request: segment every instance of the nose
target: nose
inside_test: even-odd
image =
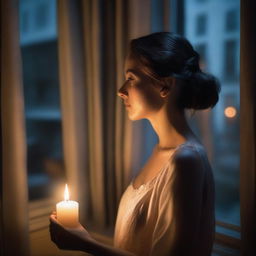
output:
[[[127,90],[123,87],[125,86],[123,86],[118,90],[117,95],[122,98],[127,98],[128,94]]]

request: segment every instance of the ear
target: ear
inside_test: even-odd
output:
[[[164,78],[164,80],[162,86],[160,90],[160,96],[163,97],[167,97],[169,94],[171,90],[175,83],[175,78],[171,77],[168,77]]]
[[[170,91],[170,88],[169,87],[165,85],[166,86],[163,86],[160,90],[160,96],[164,98],[165,97],[167,97]]]

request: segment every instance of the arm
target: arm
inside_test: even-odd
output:
[[[110,246],[104,244],[97,241],[93,238],[90,235],[86,230],[81,224],[75,228],[67,228],[61,225],[58,221],[55,213],[52,213],[50,217],[50,224],[49,228],[50,230],[51,240],[56,244],[59,249],[70,250],[77,250],[86,252],[96,256],[136,256],[128,251],[123,250]]]
[[[173,193],[173,201],[175,233],[173,243],[173,255],[185,256],[186,255],[194,255],[196,248],[196,244],[198,241],[198,234],[200,222],[202,205],[203,182],[204,176],[204,168],[200,157],[197,151],[186,148],[180,151],[174,158],[174,165],[175,163],[173,186],[172,185]]]

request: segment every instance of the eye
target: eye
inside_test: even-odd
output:
[[[131,77],[129,77],[125,80],[128,81],[130,81],[135,80]]]

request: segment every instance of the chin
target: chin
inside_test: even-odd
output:
[[[133,118],[129,117],[129,120],[134,121],[140,120],[144,118]]]
[[[128,109],[127,110],[128,118],[132,121],[143,120],[141,119],[146,119],[146,115],[149,114],[143,110],[139,108],[130,108]]]
[[[135,121],[145,119],[145,117],[143,116],[133,115],[128,113],[128,117],[131,121]]]

